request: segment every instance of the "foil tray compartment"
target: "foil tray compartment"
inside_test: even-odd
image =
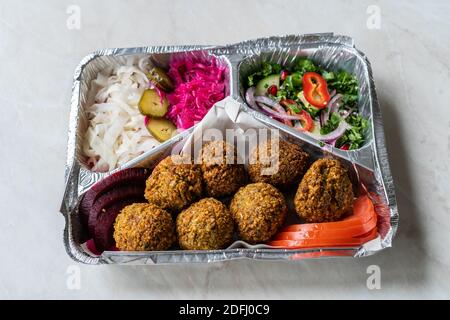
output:
[[[138,166],[150,166],[155,163],[191,132],[193,128],[179,135],[117,169],[108,173],[93,173],[86,169],[77,157],[77,143],[80,138],[79,121],[81,116],[80,103],[88,82],[83,79],[83,69],[91,62],[100,57],[104,67],[112,61],[119,62],[123,56],[153,54],[158,65],[167,61],[163,56],[174,53],[194,52],[221,57],[230,65],[230,95],[243,102],[241,79],[253,64],[272,54],[272,59],[284,59],[296,52],[307,55],[327,66],[327,54],[335,55],[329,65],[331,69],[342,68],[352,71],[351,66],[358,68],[357,77],[364,82],[363,89],[365,94],[359,104],[364,115],[368,115],[371,121],[370,138],[360,150],[344,152],[326,145],[322,149],[354,164],[356,170],[364,183],[376,182],[374,191],[381,195],[381,201],[389,207],[389,219],[386,232],[381,241],[382,248],[391,247],[398,223],[398,215],[394,188],[385,145],[381,116],[376,95],[370,64],[364,54],[354,48],[353,40],[345,36],[338,36],[328,33],[326,34],[298,35],[257,39],[221,47],[195,46],[144,47],[138,48],[100,50],[84,58],[75,71],[71,108],[66,170],[65,174],[66,188],[61,210],[66,220],[64,239],[67,252],[76,261],[91,264],[108,263],[137,264],[209,262],[241,258],[287,260],[327,257],[364,256],[376,253],[380,249],[360,248],[322,248],[306,250],[269,249],[265,248],[237,248],[224,250],[206,251],[121,252],[105,252],[99,257],[90,256],[79,244],[80,225],[77,218],[77,207],[81,194],[96,182],[111,173],[124,168]],[[244,110],[269,127],[275,128],[297,140],[318,147],[317,141],[253,110],[243,105]],[[339,59],[342,55],[347,55],[348,59]]]
[[[100,179],[114,172],[130,166],[128,162],[107,172],[92,172],[86,164],[86,158],[83,154],[82,147],[85,133],[88,126],[88,121],[85,110],[90,105],[94,104],[95,88],[91,84],[99,72],[109,74],[113,67],[130,64],[130,58],[139,64],[144,59],[153,65],[164,69],[168,69],[168,62],[173,58],[181,58],[185,56],[192,56],[197,58],[202,61],[207,61],[214,56],[218,60],[220,64],[226,67],[229,72],[225,75],[226,91],[226,95],[230,95],[231,85],[231,80],[230,75],[231,65],[227,58],[223,55],[217,56],[207,50],[192,46],[184,47],[172,47],[117,49],[108,49],[98,51],[85,57],[75,71],[76,76],[72,101],[72,110],[76,110],[75,115],[71,119],[70,129],[76,132],[73,141],[69,142],[71,152],[75,152],[71,156],[77,163],[80,168],[80,177],[79,182],[81,187],[78,192],[81,194],[94,183]],[[146,158],[153,150],[148,150],[137,158]],[[178,136],[171,138],[177,140]],[[168,141],[164,142],[167,146]]]
[[[81,231],[76,207],[70,216],[72,227],[72,234],[67,235],[74,240],[69,242],[72,247],[71,253],[75,253],[72,257],[79,261],[83,261],[87,263],[128,264],[159,264],[182,263],[200,263],[242,258],[261,259],[279,259],[298,260],[308,258],[315,258],[323,256],[356,256],[362,249],[358,247],[342,247],[334,248],[330,247],[324,248],[301,250],[272,249],[263,244],[255,245],[250,245],[242,241],[235,242],[229,249],[196,251],[190,250],[177,250],[142,252],[106,251],[99,257],[90,256],[79,244],[79,238]],[[132,167],[153,167],[163,158],[171,154],[173,149],[180,151],[191,135],[186,133],[183,139],[174,140],[168,145],[145,158],[133,163]],[[370,190],[378,189],[378,182],[374,179],[373,172],[357,169],[353,163],[341,158],[342,163],[349,169],[351,179],[356,189],[358,178],[363,178]],[[281,138],[300,145],[314,160],[332,154],[324,149],[292,137],[289,133],[280,132]],[[272,126],[265,124],[254,118],[259,124],[253,128],[259,128],[278,129]],[[246,110],[245,106],[241,104],[240,111],[253,118]],[[289,218],[296,219],[292,213]]]
[[[359,95],[358,108],[362,115],[369,119],[369,127],[364,145],[359,149],[346,151],[338,149],[326,144],[321,148],[339,157],[355,164],[360,171],[373,172],[376,180],[380,182],[379,187],[374,191],[382,197],[381,201],[389,207],[389,230],[382,240],[384,247],[390,247],[398,225],[398,212],[394,186],[389,164],[383,128],[382,118],[370,63],[364,53],[355,48],[354,42],[351,37],[325,33],[323,34],[293,35],[264,38],[246,41],[236,45],[232,51],[231,61],[238,61],[235,79],[237,80],[236,86],[239,93],[236,97],[239,101],[245,102],[245,95],[243,82],[248,74],[259,67],[263,61],[277,62],[285,66],[291,65],[298,56],[307,56],[317,63],[330,70],[336,70],[343,69],[355,75],[359,82]],[[298,139],[320,147],[319,142],[308,135],[293,129],[280,122],[252,109],[248,108],[247,111],[251,113],[262,122],[289,134]],[[363,174],[360,178],[365,182]]]

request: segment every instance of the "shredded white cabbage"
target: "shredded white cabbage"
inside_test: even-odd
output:
[[[146,75],[148,63],[148,57],[141,58],[128,58],[125,65],[114,68],[110,74],[99,73],[92,83],[92,88],[98,88],[94,103],[86,108],[86,112],[89,122],[82,147],[84,155],[88,158],[88,165],[92,166],[92,170],[98,172],[110,171],[122,165],[136,157],[160,144],[155,138],[150,135],[144,124],[144,118],[138,110],[138,103],[143,92],[150,85]]]

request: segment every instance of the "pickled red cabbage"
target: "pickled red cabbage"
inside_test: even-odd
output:
[[[226,67],[220,65],[219,61],[214,56],[210,62],[200,61],[192,57],[185,57],[174,59],[170,62],[169,71],[169,75],[175,84],[175,90],[169,94],[167,97],[171,106],[167,115],[170,120],[176,124],[177,128],[182,129],[188,129],[201,120],[215,103],[221,100],[225,97],[225,83],[224,79],[226,71]]]

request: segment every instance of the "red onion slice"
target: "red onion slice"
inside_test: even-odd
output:
[[[276,111],[265,105],[261,103],[259,103],[259,105],[264,112],[278,119],[283,120],[297,120],[301,119],[297,116],[292,116],[285,113],[286,114],[279,113],[281,112]]]
[[[273,116],[272,112],[273,110],[263,104],[257,102],[256,104],[258,107],[257,111],[258,111],[263,114],[270,117],[274,117]],[[267,108],[271,110],[271,113],[268,112],[263,109],[266,108]]]
[[[262,113],[265,115],[270,116],[270,114],[265,111],[261,108],[260,104],[255,102],[254,91],[255,93],[255,87],[252,87],[248,88],[245,94],[245,97],[246,101],[250,107],[254,110]]]
[[[341,94],[336,94],[329,102],[327,106],[328,106],[328,111],[329,109],[330,113],[332,112],[337,112],[339,108],[339,106],[343,98],[343,95]]]
[[[300,120],[300,116],[296,115],[288,115],[282,106],[278,103],[267,97],[262,96],[258,96],[254,98],[256,99],[255,100],[262,109],[266,112],[280,119],[289,120]]]
[[[337,112],[339,108],[339,106],[343,98],[343,94],[335,94],[331,99],[327,105],[327,107],[326,112],[322,112],[320,116],[320,121],[322,126],[326,124],[328,122],[330,114],[333,112]]]
[[[325,125],[325,124],[328,120],[329,116],[329,112],[328,109],[325,113],[323,110],[320,114],[319,121],[320,121],[320,125],[321,127]]]
[[[275,111],[279,112],[279,113],[285,117],[289,115],[288,114],[286,111],[281,105],[277,104],[275,107]],[[288,119],[284,118],[282,121],[284,124],[289,126],[292,127],[292,121]]]
[[[273,108],[276,106],[277,102],[270,98],[265,96],[256,96],[255,99],[256,102],[259,102],[269,106]]]
[[[321,141],[329,143],[333,143],[343,135],[346,131],[347,130],[351,128],[353,126],[349,125],[346,121],[341,121],[338,126],[335,130],[325,135],[321,135],[305,132],[314,138]]]
[[[246,102],[248,103],[251,108],[255,110],[259,110],[259,108],[256,103],[255,100],[254,93],[255,91],[255,87],[249,87],[246,92],[245,95]]]
[[[348,110],[344,110],[341,114],[341,118],[344,119],[345,119],[352,114],[355,110],[356,109],[352,108]]]

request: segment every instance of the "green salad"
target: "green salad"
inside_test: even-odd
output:
[[[312,136],[323,143],[327,143],[344,150],[351,150],[360,148],[364,143],[369,121],[359,114],[357,105],[358,101],[358,82],[356,77],[344,70],[334,71],[327,70],[307,58],[301,57],[288,69],[277,63],[263,62],[261,68],[247,77],[246,102],[254,109],[282,122],[287,125]]]

